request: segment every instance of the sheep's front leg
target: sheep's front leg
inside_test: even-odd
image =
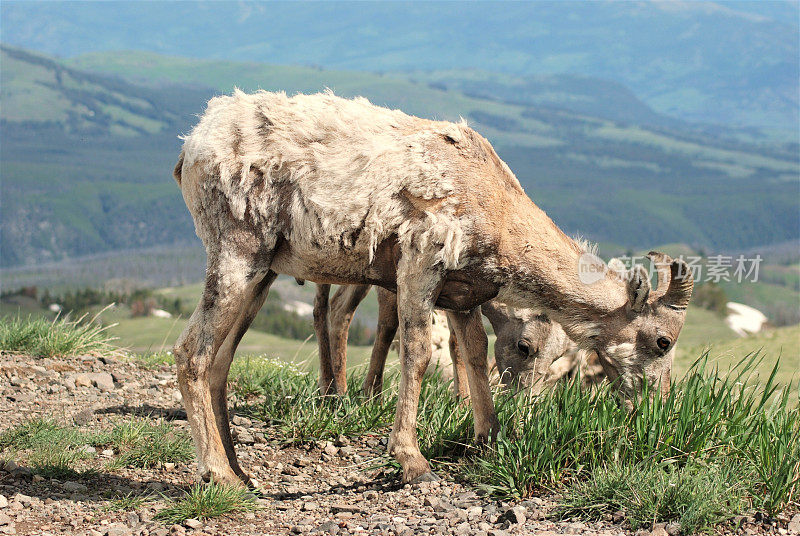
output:
[[[476,441],[485,442],[490,438],[495,439],[499,426],[489,385],[488,370],[488,341],[481,319],[480,309],[476,308],[467,313],[452,312],[448,314],[448,320],[458,338],[462,351],[462,355],[466,357],[467,373],[474,418]]]
[[[403,482],[416,482],[433,480],[437,478],[431,472],[428,462],[420,452],[416,431],[417,415],[422,379],[431,358],[431,315],[440,277],[432,268],[412,270],[410,266],[414,261],[406,260],[413,255],[403,255],[398,265],[398,313],[400,336],[400,353],[401,375],[395,421],[389,440],[389,453],[401,464],[403,471]]]
[[[368,370],[363,387],[364,393],[369,397],[376,397],[381,395],[383,388],[383,377],[385,364],[390,348],[398,329],[397,297],[395,293],[382,288],[377,288],[377,293],[379,310],[376,336],[372,351]]]

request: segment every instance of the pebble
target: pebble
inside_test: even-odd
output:
[[[184,521],[183,524],[187,527],[191,529],[195,530],[203,528],[204,524],[204,523],[196,519],[191,518]]]
[[[8,504],[8,499],[3,495],[0,494],[0,508],[7,508],[9,503]]]
[[[83,492],[88,491],[87,486],[81,483],[72,481],[68,481],[62,484],[62,488],[68,491],[77,492]]]
[[[11,518],[11,517],[6,514],[0,512],[0,526],[2,526],[11,525],[13,522]]]
[[[516,506],[507,510],[498,520],[498,522],[507,522],[512,525],[525,523],[526,519],[526,509],[521,506]]]
[[[788,524],[788,529],[789,533],[796,534],[800,534],[800,513],[794,515]]]
[[[109,526],[106,532],[106,536],[129,536],[132,534],[132,530],[128,527],[124,525],[115,523]]]
[[[654,524],[653,528],[652,529],[649,534],[649,536],[669,536],[669,534],[666,530],[664,524]]]

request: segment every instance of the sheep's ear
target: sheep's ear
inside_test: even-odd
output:
[[[621,278],[625,278],[627,274],[627,269],[624,264],[620,259],[616,258],[612,258],[607,262],[608,269],[614,272]]]
[[[628,276],[627,288],[628,296],[628,303],[631,310],[637,313],[641,312],[648,299],[651,288],[650,278],[645,268],[641,265],[636,264],[631,270]]]
[[[494,300],[491,300],[481,305],[482,314],[488,319],[496,334],[500,329],[500,328],[508,322],[510,313],[507,306]]]

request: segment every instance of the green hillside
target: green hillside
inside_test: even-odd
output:
[[[290,2],[259,5],[251,3],[68,3],[4,2],[0,8],[6,22],[3,34],[9,43],[70,57],[93,51],[143,50],[194,57],[321,66],[332,69],[360,71],[432,71],[448,69],[495,71],[521,77],[571,73],[600,77],[624,85],[658,111],[693,121],[716,123],[728,127],[744,125],[773,129],[796,144],[798,113],[798,4],[794,2],[467,2],[455,8],[449,2],[345,2],[304,4]],[[559,94],[556,100],[570,101]]]
[[[516,82],[499,76],[493,99],[491,78],[480,78],[480,90],[465,87],[464,73],[387,75],[161,56],[142,52],[90,54],[65,63],[3,46],[2,51],[2,94],[2,222],[1,265],[12,266],[101,252],[183,242],[194,243],[193,226],[170,174],[179,148],[178,134],[188,131],[209,96],[238,86],[248,91],[260,88],[310,92],[330,87],[342,96],[365,95],[375,103],[400,108],[415,115],[455,120],[462,117],[490,139],[536,202],[568,233],[580,233],[594,240],[647,248],[656,243],[683,242],[712,249],[743,248],[798,238],[796,215],[800,209],[798,156],[780,145],[762,146],[709,135],[665,121],[617,86],[576,82],[574,77],[538,81],[539,88],[552,87],[549,98],[535,99],[544,89],[512,99]],[[47,102],[47,109],[26,112],[26,102]],[[570,100],[582,102],[582,108],[557,105]],[[616,113],[603,112],[613,101]],[[621,109],[630,109],[623,121]]]

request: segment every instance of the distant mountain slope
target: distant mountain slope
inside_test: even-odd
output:
[[[108,2],[69,3],[4,1],[0,7],[5,42],[67,56],[95,51],[142,50],[195,57],[323,66],[328,68],[370,71],[477,69],[523,75],[567,73],[600,77],[624,84],[656,110],[686,119],[730,125],[775,128],[794,136],[798,121],[798,10],[796,2],[469,2],[322,2],[318,3]]]
[[[530,194],[568,233],[580,232],[592,239],[640,247],[669,242],[684,242],[709,248],[742,248],[798,238],[797,214],[800,210],[800,184],[797,154],[791,147],[755,145],[712,137],[694,129],[684,130],[680,122],[647,128],[634,122],[659,121],[659,116],[624,92],[614,93],[613,100],[630,105],[628,122],[616,111],[616,121],[592,109],[610,99],[604,85],[594,94],[570,89],[569,77],[551,79],[552,95],[537,102],[539,91],[511,103],[500,100],[508,94],[508,80],[500,76],[493,91],[491,77],[481,79],[481,90],[497,96],[490,101],[479,92],[466,96],[463,75],[429,73],[429,78],[415,81],[400,74],[388,75],[162,56],[150,53],[94,54],[66,63],[5,47],[2,51],[2,199],[0,261],[5,267],[104,251],[194,240],[192,224],[170,174],[179,149],[178,133],[188,132],[209,97],[237,85],[247,90],[260,88],[310,92],[330,87],[343,96],[364,95],[379,104],[397,107],[415,115],[455,120],[462,116],[491,140]],[[583,111],[557,103],[582,101]],[[21,106],[26,102],[41,103],[44,110]]]

